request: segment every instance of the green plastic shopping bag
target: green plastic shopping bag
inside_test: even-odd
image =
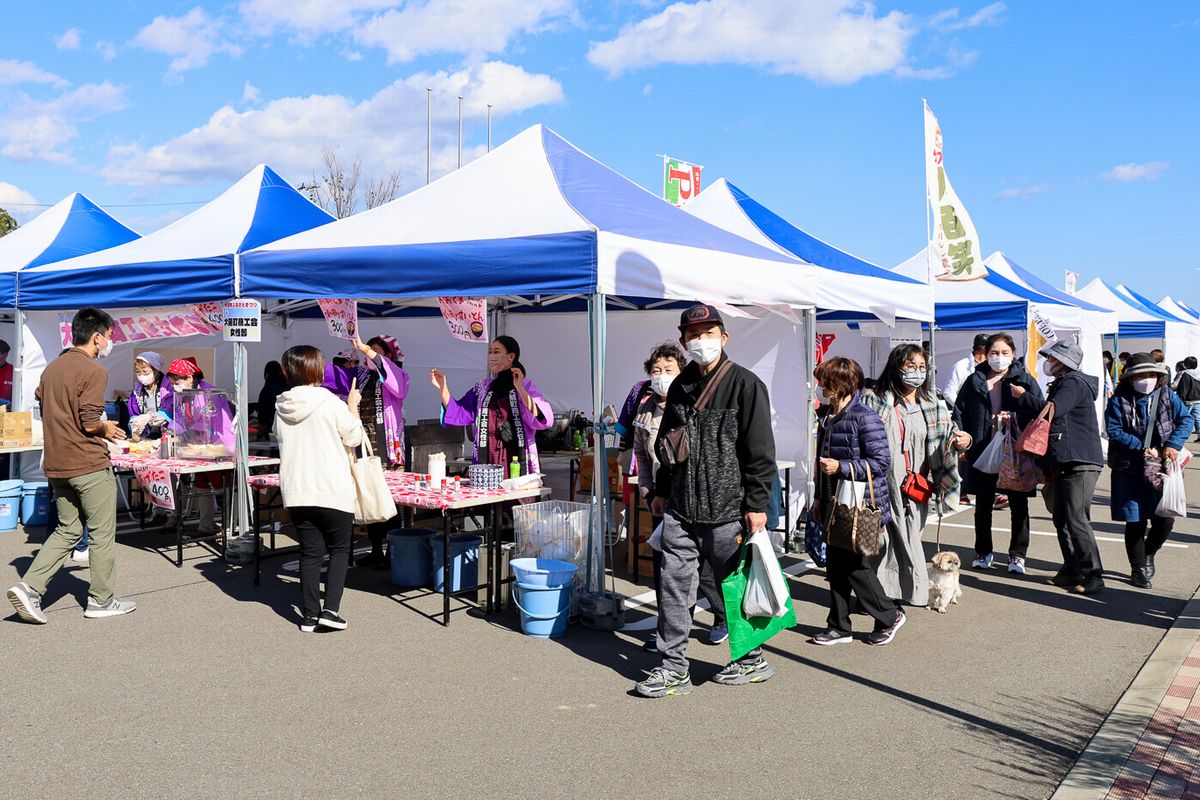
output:
[[[750,559],[751,549],[748,536],[740,549],[737,565],[731,574],[722,581],[722,593],[725,605],[731,660],[736,661],[764,643],[781,631],[797,624],[792,600],[790,596],[786,599],[786,612],[782,617],[746,616],[743,610],[743,603],[750,574]]]

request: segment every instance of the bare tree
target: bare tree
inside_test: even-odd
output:
[[[401,187],[400,171],[396,170],[387,175],[368,181],[364,193],[364,201],[367,209],[371,209],[391,201],[399,195]]]
[[[308,185],[311,199],[336,218],[342,219],[355,213],[359,202],[359,191],[358,186],[362,171],[361,159],[357,158],[347,166],[339,159],[335,150],[328,145],[321,149],[325,171],[320,177],[314,174],[312,184]]]

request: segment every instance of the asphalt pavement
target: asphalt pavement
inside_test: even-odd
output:
[[[1120,525],[1108,521],[1107,473],[1099,485],[1093,515],[1108,576],[1108,590],[1094,597],[1076,597],[1042,583],[1058,567],[1058,546],[1044,506],[1035,499],[1029,576],[964,571],[964,599],[945,616],[915,608],[893,644],[875,649],[862,642],[871,620],[855,616],[859,642],[821,649],[805,641],[824,626],[828,592],[822,571],[789,557],[799,625],[767,644],[776,676],[765,684],[725,688],[708,680],[728,659],[727,648],[702,643],[710,617],[702,611],[689,652],[696,690],[691,696],[649,701],[631,695],[632,684],[658,661],[640,650],[645,632],[601,633],[574,627],[559,641],[523,637],[515,615],[457,611],[447,629],[425,616],[440,610],[440,598],[396,594],[385,572],[353,568],[341,612],[351,624],[347,631],[303,635],[296,628],[297,581],[282,559],[270,562],[258,588],[245,568],[228,566],[202,546],[190,547],[182,570],[165,558],[169,538],[126,524],[119,538],[118,592],[137,600],[138,611],[120,619],[84,620],[87,568],[69,565],[53,582],[45,599],[51,623],[41,627],[0,619],[2,795],[13,798],[408,798],[541,797],[556,798],[789,796],[799,798],[1044,798],[1051,794],[1200,583],[1200,523],[1182,519],[1159,559],[1153,591],[1130,587]],[[11,585],[28,565],[43,532],[0,534],[0,553]],[[973,538],[970,510],[947,520],[942,541],[969,562]],[[998,550],[1007,543],[1007,512],[996,512]],[[1189,497],[1200,498],[1199,463],[1188,472]],[[631,598],[649,591],[643,586],[618,585]],[[645,616],[631,611],[631,628]]]

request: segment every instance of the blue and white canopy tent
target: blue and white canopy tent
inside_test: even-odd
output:
[[[549,129],[538,124],[461,169],[392,202],[316,230],[301,233],[247,253],[242,260],[239,295],[303,300],[343,297],[425,303],[440,295],[465,295],[498,298],[505,307],[533,305],[549,311],[586,298],[590,315],[591,410],[599,419],[606,401],[620,401],[628,384],[605,396],[608,309],[652,310],[698,299],[725,305],[780,304],[810,310],[816,300],[812,274],[792,258],[742,238],[681,211],[598,162]],[[540,362],[577,383],[583,353],[568,347],[567,326],[579,331],[578,314],[502,314],[497,333],[509,325],[526,331],[522,359],[528,363]],[[620,353],[632,375],[652,342],[678,336],[670,313],[662,310],[657,334],[634,353]],[[782,457],[806,464],[802,435],[779,443]],[[797,356],[807,368],[776,370],[776,377],[812,371],[810,348],[797,345]],[[802,397],[778,397],[781,405],[807,406]],[[613,327],[626,324],[618,310],[612,314]]]
[[[1176,317],[1120,284],[1114,287],[1098,277],[1077,292],[1077,296],[1089,302],[1111,308],[1117,313],[1119,321],[1117,338],[1114,344],[1114,351],[1139,347],[1147,349],[1160,346],[1164,350],[1166,361],[1171,364],[1191,354],[1195,346],[1195,324]]]
[[[1168,313],[1181,319],[1188,320],[1194,320],[1200,325],[1200,311],[1196,311],[1181,301],[1178,301],[1167,295],[1159,301],[1156,305]]]
[[[0,308],[17,309],[17,273],[48,263],[105,249],[137,239],[139,235],[111,216],[82,194],[72,193],[28,223],[0,239]],[[24,371],[28,368],[39,368],[40,350],[28,356],[25,352],[26,332],[22,313],[18,310],[15,327],[13,404],[13,408],[29,408],[32,398],[32,389],[25,391]]]

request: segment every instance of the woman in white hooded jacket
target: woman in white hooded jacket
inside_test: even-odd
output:
[[[282,498],[297,532],[300,545],[300,583],[303,619],[299,630],[312,633],[318,626],[342,631],[348,625],[339,612],[350,557],[356,495],[347,448],[360,446],[365,436],[358,415],[360,395],[353,384],[345,402],[324,387],[325,357],[312,346],[295,346],[281,356],[283,372],[290,388],[276,399],[275,433],[280,447],[280,473]],[[320,570],[327,553],[329,557],[323,608],[320,602]]]

